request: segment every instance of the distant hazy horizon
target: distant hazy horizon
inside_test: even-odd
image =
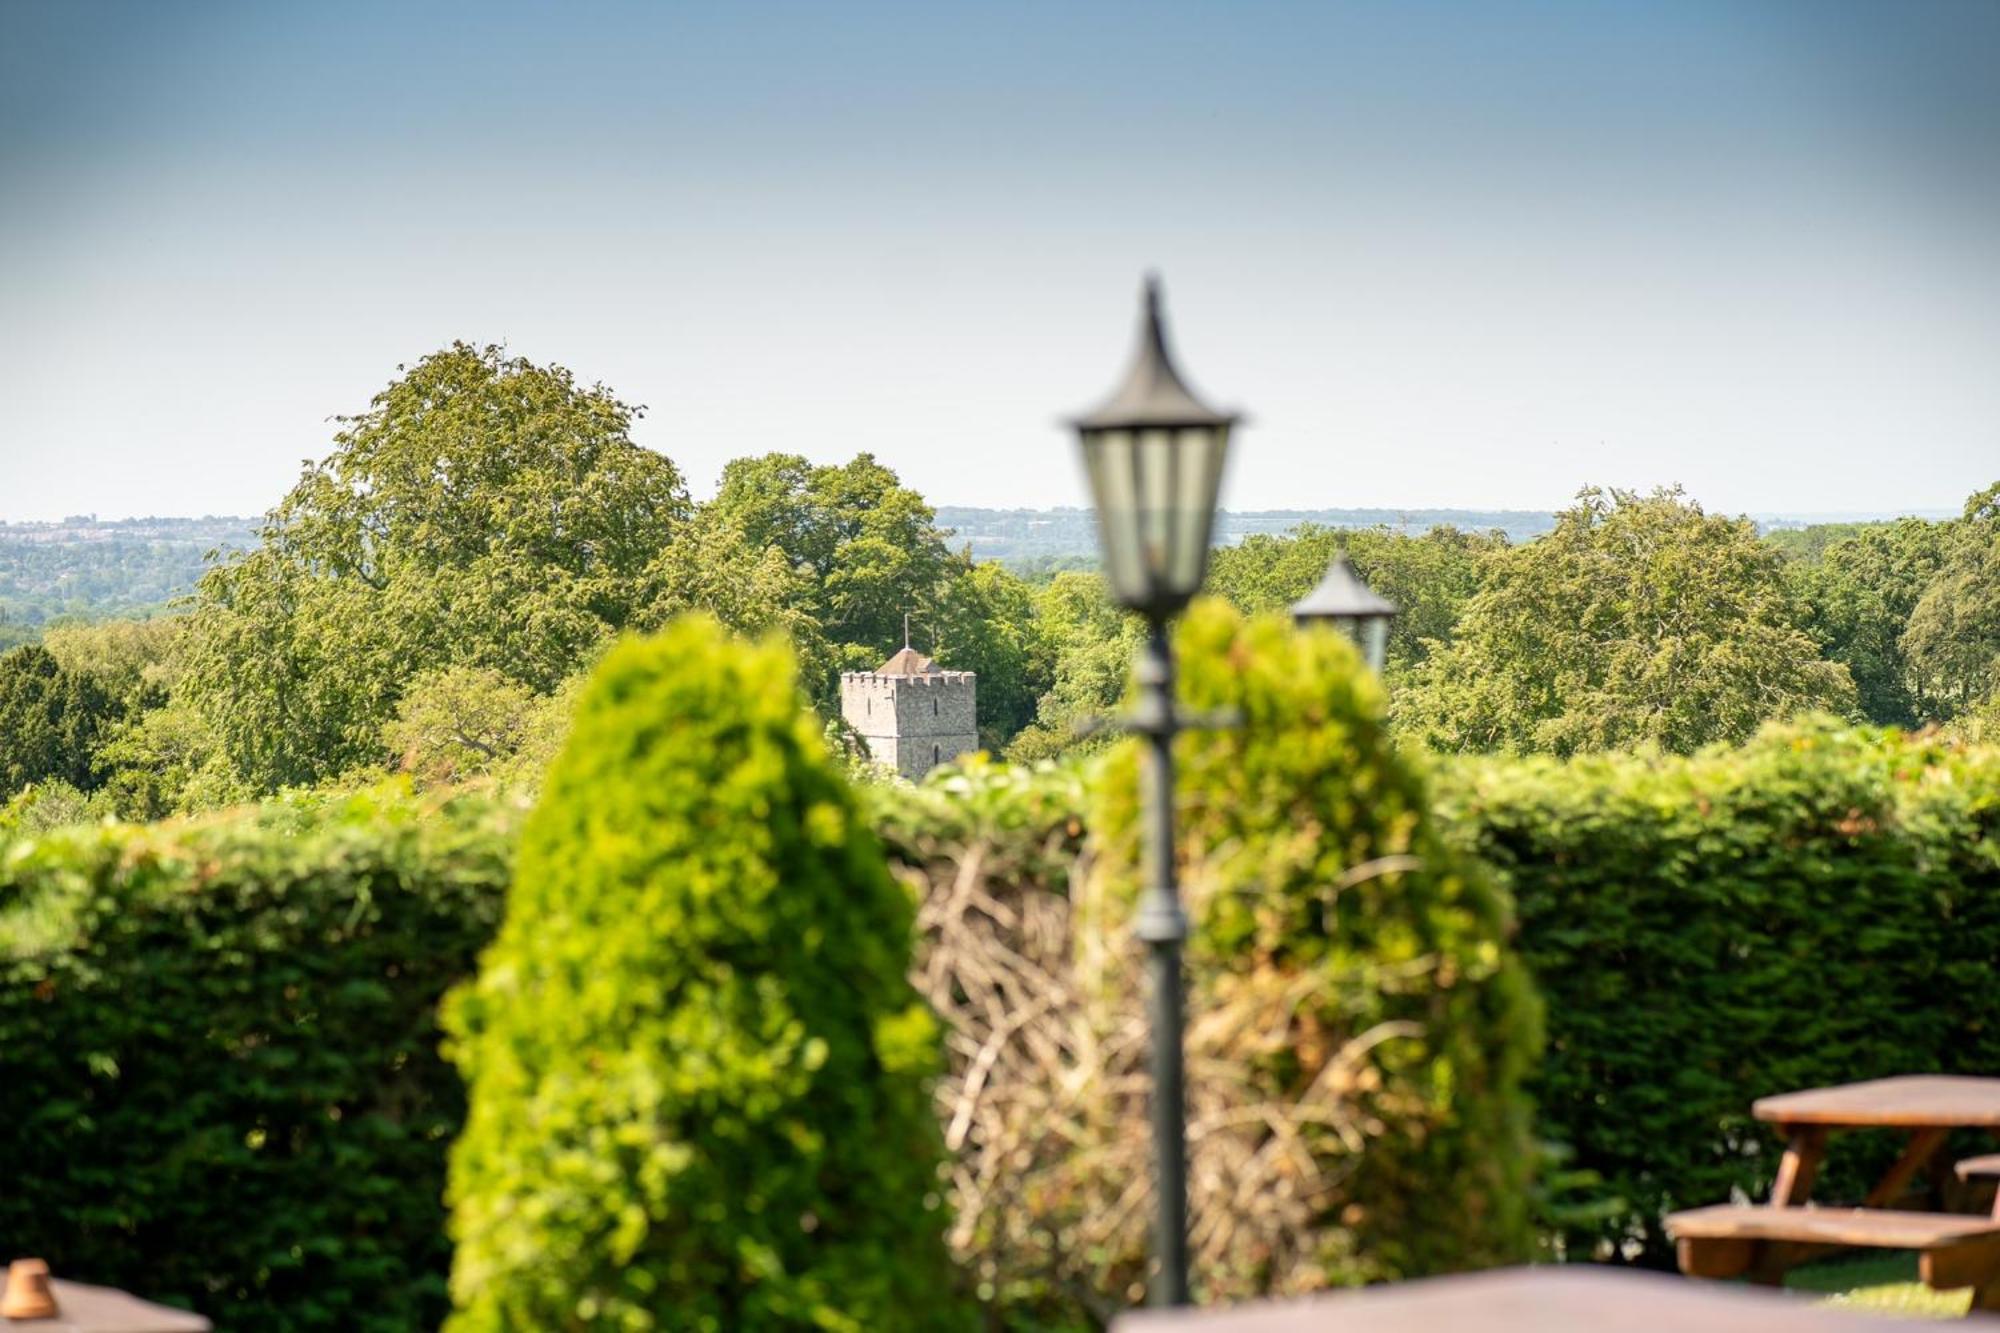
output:
[[[1581,486],[1682,485],[1710,509],[1730,513],[1950,512],[2000,471],[2000,6],[1969,0],[1690,0],[1686,3],[1140,4],[1059,5],[496,3],[293,5],[15,0],[0,6],[0,514],[262,513],[403,364],[460,338],[559,363],[649,409],[634,438],[679,462],[699,497],[729,458],[780,449],[832,461],[870,450],[938,505],[1041,508],[1086,502],[1063,417],[1108,391],[1127,355],[1141,271],[1161,269],[1180,358],[1207,396],[1248,413],[1224,496],[1228,508],[1558,508]]]
[[[1336,512],[1353,517],[1351,522],[1335,521],[1336,526],[1390,525],[1420,517],[1445,521],[1480,516],[1528,519],[1552,517],[1559,507],[1531,509],[1421,505],[1348,507]],[[117,514],[89,510],[60,515],[0,514],[0,527],[61,526],[68,523],[143,524],[150,522],[238,522],[253,524],[261,520],[264,511],[241,513],[210,510],[180,514],[158,513]],[[1806,526],[1826,524],[1885,522],[1907,517],[1934,520],[1957,518],[1964,507],[1813,512],[1805,511],[1730,511],[1704,506],[1710,512],[1751,519],[1761,525]],[[941,526],[950,528],[952,515],[971,513],[994,515],[1020,514],[1089,516],[1088,506],[972,506],[932,501]],[[1328,509],[1248,509],[1223,507],[1217,518],[1253,518],[1270,523],[1327,521]]]

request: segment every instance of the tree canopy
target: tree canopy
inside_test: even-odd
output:
[[[241,520],[158,520],[77,528],[92,552],[72,567],[51,556],[37,528],[0,555],[0,601],[26,587],[45,611],[0,631],[0,648],[28,635],[47,651],[0,659],[0,802],[33,783],[64,781],[134,819],[209,807],[291,787],[341,787],[397,767],[430,784],[536,773],[560,731],[563,691],[618,638],[701,611],[742,637],[788,640],[804,692],[838,735],[838,674],[873,669],[903,642],[978,679],[978,735],[985,749],[1030,761],[1099,745],[1077,723],[1117,711],[1142,627],[1108,600],[1101,577],[1075,560],[977,561],[926,499],[869,452],[835,463],[784,451],[730,461],[711,501],[695,504],[676,464],[631,439],[642,410],[563,368],[460,342],[402,368],[361,414],[339,418],[331,447],[265,517],[250,548],[235,541]],[[1573,752],[1653,744],[1676,752],[1746,736],[1766,719],[1823,709],[1890,725],[1987,727],[2000,712],[2000,485],[1973,495],[1959,519],[1821,525],[1759,536],[1749,521],[1708,514],[1681,492],[1584,491],[1547,533],[1334,527],[1253,533],[1214,552],[1207,589],[1249,614],[1289,608],[1343,551],[1374,589],[1398,604],[1384,671],[1402,736],[1443,749]],[[192,594],[159,618],[83,624],[47,614],[79,580],[121,608],[168,594],[161,580],[198,534],[218,544]],[[96,582],[128,565],[139,582],[129,591]]]
[[[1975,709],[2000,695],[2000,483],[1970,497],[1963,516],[1944,537],[1937,570],[1913,608],[1899,644],[1921,689],[1941,702],[1940,712],[1946,716]]]
[[[1247,613],[1286,610],[1319,583],[1335,556],[1346,552],[1361,578],[1400,609],[1390,628],[1385,668],[1391,676],[1422,661],[1435,645],[1449,642],[1465,603],[1479,588],[1482,556],[1506,547],[1506,539],[1497,532],[1478,534],[1443,525],[1415,535],[1383,528],[1344,531],[1307,524],[1286,535],[1256,534],[1215,553],[1208,587]]]
[[[1394,700],[1402,726],[1440,749],[1572,752],[1651,745],[1682,753],[1715,741],[1742,740],[1767,720],[1818,709],[1845,714],[1855,706],[1854,685],[1844,666],[1821,659],[1816,641],[1802,629],[1778,551],[1759,541],[1751,523],[1708,515],[1676,488],[1648,494],[1585,489],[1547,537],[1487,556],[1480,591],[1468,602],[1453,641],[1432,655]]]
[[[630,427],[639,411],[600,386],[581,387],[569,371],[459,342],[403,371],[362,415],[343,419],[330,457],[312,465],[264,523],[261,545],[210,570],[197,585],[184,683],[188,698],[213,728],[231,767],[254,788],[311,783],[379,756],[381,731],[411,677],[423,670],[461,665],[487,668],[539,692],[551,691],[642,608],[649,567],[690,513],[686,487],[674,463],[631,442]]]
[[[1844,664],[1855,682],[1859,709],[1869,720],[1888,725],[1914,726],[1939,716],[1940,700],[1913,668],[1903,643],[1904,630],[1937,571],[1944,549],[1948,526],[1909,517],[1890,525],[1841,525],[1847,532],[1788,568],[1801,609],[1801,626],[1816,637],[1826,658]]]
[[[29,784],[54,779],[86,791],[96,784],[94,756],[99,736],[117,718],[114,698],[90,674],[66,669],[46,647],[31,643],[0,655],[0,794],[11,796]]]

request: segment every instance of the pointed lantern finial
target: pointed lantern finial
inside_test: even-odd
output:
[[[1071,423],[1082,431],[1231,426],[1239,420],[1236,414],[1217,411],[1201,402],[1181,379],[1168,349],[1161,306],[1161,285],[1157,274],[1148,273],[1144,283],[1139,344],[1131,367],[1122,385],[1097,408]]]

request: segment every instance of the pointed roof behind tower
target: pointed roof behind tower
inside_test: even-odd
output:
[[[888,676],[911,676],[935,674],[943,674],[933,660],[922,655],[906,644],[879,667],[876,674]]]

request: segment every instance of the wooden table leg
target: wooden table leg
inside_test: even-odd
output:
[[[1890,1207],[1895,1203],[1913,1176],[1927,1164],[1947,1139],[1949,1131],[1943,1128],[1927,1128],[1914,1131],[1905,1150],[1865,1198],[1862,1206],[1874,1208]]]
[[[1826,1126],[1792,1126],[1773,1186],[1770,1202],[1775,1207],[1797,1207],[1806,1203],[1825,1155],[1828,1131]],[[1784,1272],[1800,1261],[1799,1247],[1782,1242],[1766,1242],[1759,1245],[1748,1274],[1750,1282],[1772,1286],[1781,1286]]]

